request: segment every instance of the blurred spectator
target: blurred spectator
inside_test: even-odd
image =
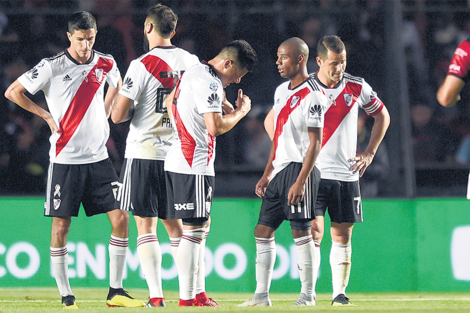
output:
[[[264,128],[264,120],[267,114],[262,106],[255,106],[246,117],[248,118],[245,122],[245,127],[247,134],[244,146],[244,157],[246,166],[252,167],[255,170],[264,170],[268,161],[272,143],[267,133]]]
[[[414,158],[416,162],[422,163],[425,162],[445,162],[447,156],[452,153],[449,130],[441,124],[438,123],[434,117],[432,109],[428,106],[420,104],[416,104],[411,109],[412,131]]]
[[[386,180],[390,167],[389,159],[385,141],[382,141],[376,153],[372,163],[369,166],[360,179],[361,195],[362,198],[373,198],[384,195],[386,191]],[[369,117],[366,112],[360,109],[358,121],[358,153],[365,151],[370,140],[372,126],[374,122],[373,118]]]

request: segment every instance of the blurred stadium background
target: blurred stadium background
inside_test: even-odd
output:
[[[10,83],[45,57],[50,57],[68,46],[65,20],[76,10],[88,10],[97,16],[99,31],[94,49],[114,55],[123,77],[131,60],[143,53],[142,27],[148,6],[159,3],[169,5],[180,16],[174,44],[193,52],[203,61],[212,58],[224,44],[234,39],[247,39],[261,56],[258,73],[247,75],[240,85],[228,87],[227,95],[233,102],[239,86],[252,98],[252,111],[234,130],[218,138],[217,148],[214,222],[208,244],[212,271],[208,272],[208,290],[249,292],[254,290],[254,242],[252,234],[260,204],[252,191],[262,172],[269,153],[269,140],[263,130],[262,121],[272,104],[274,90],[282,81],[276,70],[275,61],[277,46],[285,39],[292,36],[303,38],[310,47],[309,72],[316,71],[316,41],[325,34],[338,34],[347,45],[348,57],[347,72],[365,78],[388,107],[391,117],[391,125],[377,156],[361,181],[366,224],[355,227],[353,267],[350,292],[436,291],[470,291],[469,252],[470,216],[465,198],[470,160],[470,88],[465,88],[460,102],[452,109],[441,108],[435,98],[436,90],[444,78],[454,50],[460,41],[470,36],[470,10],[466,0],[182,0],[164,1],[142,0],[0,0],[0,197],[0,287],[33,286],[56,286],[49,269],[48,248],[50,220],[42,218],[42,206],[48,160],[49,130],[46,124],[5,99],[3,93]],[[109,228],[105,217],[88,219],[76,218],[69,239],[72,253],[76,253],[71,268],[72,286],[106,287],[106,257]],[[285,226],[280,229],[277,268],[281,282],[273,282],[273,291],[298,290],[298,280],[296,275],[289,231]],[[121,167],[128,124],[113,125],[111,121],[111,136],[107,147],[118,172]],[[135,244],[131,238],[128,288],[147,288],[136,267]],[[330,287],[328,256],[328,240],[325,240],[319,292],[327,292]],[[368,140],[371,120],[361,115],[359,122],[359,150]],[[164,287],[175,290],[177,285],[168,254],[164,266],[168,275]],[[226,222],[234,219],[234,211],[244,216],[238,225],[226,231]],[[41,94],[33,97],[39,103],[44,101]],[[166,234],[158,233],[163,244],[167,238]],[[131,224],[131,236],[135,236],[135,226]]]

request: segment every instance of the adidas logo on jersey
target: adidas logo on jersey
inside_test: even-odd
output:
[[[123,88],[125,85],[127,89],[129,89],[133,87],[133,82],[131,78],[129,77],[127,77],[124,82],[123,84]]]
[[[72,80],[70,76],[68,74],[63,78],[63,82],[67,82]]]

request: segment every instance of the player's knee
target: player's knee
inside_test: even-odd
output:
[[[255,228],[254,233],[255,237],[260,238],[271,238],[274,236],[275,230],[274,228],[264,225],[258,224],[257,225]]]

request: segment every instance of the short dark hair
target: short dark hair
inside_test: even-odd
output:
[[[84,11],[78,11],[80,12],[76,12],[69,18],[68,23],[68,32],[72,34],[76,30],[84,30],[93,29],[97,30],[97,27],[96,20],[92,14],[88,12]]]
[[[156,30],[159,35],[164,38],[169,38],[174,30],[175,31],[178,19],[178,17],[172,10],[172,9],[165,5],[158,4],[149,8],[147,12],[147,18],[151,19],[152,23],[153,23]]]
[[[345,46],[342,40],[337,36],[332,35],[328,36],[325,36],[320,39],[317,46],[317,56],[321,58],[321,59],[325,59],[327,57],[328,51],[329,50],[333,52],[338,54],[341,53],[346,50]]]
[[[234,58],[237,60],[235,62],[239,67],[244,68],[251,72],[255,69],[258,64],[258,58],[256,52],[250,44],[244,40],[235,40],[223,47],[219,54],[225,58],[229,57],[230,58]]]

